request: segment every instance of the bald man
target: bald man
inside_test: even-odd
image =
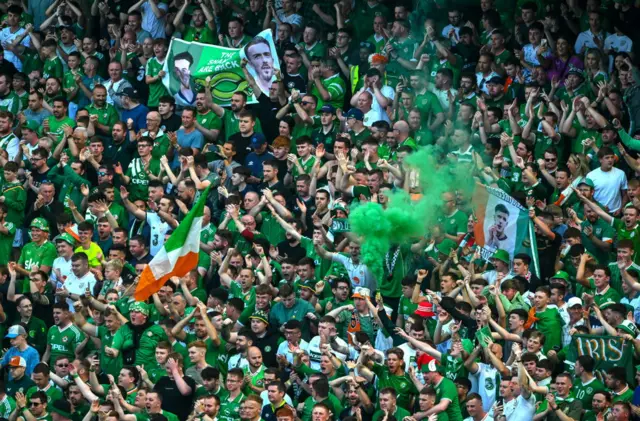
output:
[[[263,359],[262,354],[259,348],[255,346],[252,346],[248,348],[247,358],[250,365],[244,369],[245,373],[245,379],[246,389],[249,389],[258,395],[265,390],[264,379],[264,372],[266,368],[263,363]]]
[[[398,148],[403,146],[407,146],[411,147],[414,152],[417,148],[417,145],[414,140],[414,139],[410,137],[410,129],[409,125],[406,121],[400,120],[393,125],[393,132],[395,136],[397,143]]]

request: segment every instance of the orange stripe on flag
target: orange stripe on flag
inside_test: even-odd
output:
[[[486,215],[486,206],[488,199],[488,193],[486,189],[482,186],[477,186],[477,188],[475,189],[472,201],[475,207],[475,215],[477,221],[474,226],[474,238],[477,245],[484,246],[485,242],[484,233],[484,222]]]
[[[156,280],[148,264],[145,267],[142,273],[137,287],[134,296],[137,301],[145,301],[155,293],[157,293],[172,276],[183,277],[197,266],[199,253],[189,252],[186,255],[179,257],[172,271]]]

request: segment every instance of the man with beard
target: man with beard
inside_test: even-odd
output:
[[[43,133],[46,135],[51,134],[60,142],[65,134],[64,130],[64,126],[75,127],[75,121],[68,117],[67,113],[69,102],[63,97],[60,96],[53,98],[52,113],[54,114],[46,118],[43,122]]]
[[[249,64],[254,70],[255,75],[254,79],[263,94],[268,95],[274,74],[274,62],[270,46],[266,39],[260,36],[256,37],[244,47],[244,52]]]
[[[215,33],[217,33],[214,15],[206,4],[202,2],[198,3],[196,7],[191,13],[191,24],[187,28],[184,22],[184,18],[187,8],[191,3],[185,2],[179,10],[173,21],[175,28],[183,34],[182,39],[189,42],[193,41],[208,44],[214,44],[216,40]]]
[[[76,355],[81,355],[85,345],[85,335],[76,326],[71,323],[71,315],[67,302],[58,302],[53,305],[53,317],[54,325],[49,330],[47,334],[47,348],[41,360],[52,366],[59,356],[64,356],[72,360],[76,358]]]
[[[112,126],[111,135],[111,141],[104,145],[104,158],[111,162],[119,162],[123,168],[127,168],[133,157],[136,147],[136,143],[127,139],[127,128],[126,123],[118,122]]]
[[[222,121],[212,110],[207,103],[207,93],[203,92],[198,92],[196,96],[196,108],[197,112],[196,119],[196,129],[201,132],[207,142],[214,142],[217,140],[222,128]]]
[[[86,107],[90,115],[90,121],[92,121],[97,134],[107,137],[110,136],[113,125],[119,120],[118,112],[116,110],[113,105],[107,103],[107,89],[102,85],[96,85],[93,91],[92,98],[92,104]]]
[[[219,118],[223,120],[223,125],[225,132],[225,141],[229,140],[231,136],[240,132],[240,125],[241,115],[252,114],[246,109],[247,97],[245,93],[240,91],[234,93],[232,96],[230,110],[227,110],[214,103],[212,105],[212,110]],[[254,130],[257,132],[262,132],[260,120],[254,118],[255,124]],[[236,161],[243,162],[246,155],[241,158],[236,158]],[[239,151],[236,147],[236,151],[239,152]]]
[[[112,347],[116,351],[123,354],[124,361],[128,363],[130,361],[145,368],[152,367],[155,365],[155,349],[158,343],[167,340],[167,335],[161,326],[154,324],[149,321],[149,309],[146,303],[138,302],[133,302],[129,308],[129,314],[130,322],[122,326],[116,333],[113,340]]]

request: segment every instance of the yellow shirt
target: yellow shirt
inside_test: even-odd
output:
[[[95,243],[91,241],[89,249],[85,249],[81,246],[80,246],[74,250],[77,253],[81,252],[86,254],[88,257],[89,267],[96,267],[101,265],[101,260],[103,257],[103,252],[101,248]]]

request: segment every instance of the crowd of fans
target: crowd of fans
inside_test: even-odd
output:
[[[637,67],[640,3],[627,0],[504,1],[256,0],[2,0],[0,40],[0,335],[3,339],[0,418],[12,421],[59,420],[152,421],[436,421],[627,420],[640,418],[640,392],[626,365],[598,369],[604,355],[585,352],[571,359],[572,337],[591,334],[618,337],[634,364],[640,360],[640,158],[640,74]],[[403,191],[416,201],[424,195],[417,170],[406,162],[412,154],[427,150],[435,166],[504,191],[529,211],[538,256],[504,249],[509,214],[499,207],[484,243],[493,256],[483,261],[474,237],[475,214],[470,194],[453,185],[431,205],[438,217],[426,236],[391,245],[382,262],[382,277],[369,267],[363,239],[351,232],[349,214],[359,206],[393,206],[394,193]],[[250,92],[236,91],[224,108],[213,99],[208,77],[193,99],[171,95],[163,83],[171,38],[240,49],[266,28],[272,30],[281,69],[266,95],[244,68]],[[145,303],[132,298],[141,273],[204,192],[206,198],[197,267],[182,278],[172,277]]]

